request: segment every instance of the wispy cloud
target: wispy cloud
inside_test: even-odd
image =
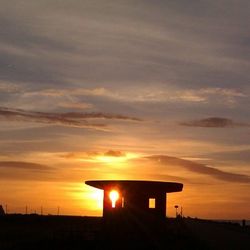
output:
[[[62,180],[64,179],[60,179],[60,173],[58,173],[58,169],[55,168],[44,164],[35,163],[31,161],[20,161],[16,160],[18,161],[0,161],[0,179],[3,180],[15,180],[15,181],[19,180],[24,181],[55,181],[59,179]]]
[[[0,118],[12,121],[21,121],[34,122],[52,124],[57,124],[67,126],[81,127],[86,128],[100,129],[104,129],[108,125],[101,123],[94,123],[88,121],[91,119],[107,119],[112,120],[135,121],[137,122],[142,121],[141,119],[118,114],[110,114],[98,112],[87,113],[79,112],[57,113],[40,112],[34,111],[30,111],[19,109],[13,109],[2,107],[0,109]]]
[[[217,179],[229,182],[250,183],[250,176],[243,174],[232,173],[220,170],[216,168],[207,166],[207,165],[199,163],[197,163],[193,161],[185,160],[180,158],[167,156],[165,155],[154,155],[146,157],[146,158],[154,161],[167,166],[171,165],[176,167],[177,166],[188,170],[195,173],[201,174],[208,175]]]
[[[102,156],[113,157],[126,157],[127,155],[128,154],[124,152],[119,150],[108,150],[103,152],[97,151],[79,152],[71,152],[63,154],[60,154],[60,157],[68,159],[75,159],[79,158],[84,159],[90,159]]]
[[[144,86],[146,87],[140,88],[130,87],[125,89],[121,89],[113,91],[107,88],[83,89],[73,89],[69,92],[74,95],[83,96],[88,96],[103,97],[108,98],[114,100],[130,102],[155,102],[159,103],[174,102],[201,103],[208,103],[215,100],[220,101],[225,103],[223,104],[235,104],[238,98],[243,98],[247,97],[247,95],[237,90],[228,88],[209,88],[193,89],[189,89],[181,88],[183,89],[165,87],[161,86],[153,87]],[[69,90],[63,90],[59,91],[52,90],[46,90],[41,93],[44,95],[68,95]]]
[[[228,88],[221,88],[217,87],[211,88],[212,87],[209,88],[195,89],[179,91],[179,92],[176,98],[178,98],[184,101],[197,102],[209,102],[216,99],[217,101],[219,100],[225,102],[229,104],[234,104],[237,100],[237,98],[240,98],[247,97],[247,95],[237,90]]]
[[[5,34],[1,38],[1,77],[19,82],[27,82],[35,89],[34,85],[51,86],[51,84],[69,86],[69,79],[74,79],[78,82],[84,80],[91,86],[93,82],[114,82],[113,87],[117,84],[123,85],[124,81],[132,85],[139,85],[138,81],[155,84],[173,81],[175,85],[184,87],[207,86],[226,83],[230,86],[235,85],[241,85],[249,80],[248,72],[249,66],[247,55],[248,49],[248,28],[246,24],[249,20],[246,1],[242,0],[237,5],[228,3],[228,12],[219,12],[228,1],[202,3],[195,1],[189,3],[190,8],[180,0],[175,3],[163,1],[157,1],[157,5],[151,2],[138,2],[135,7],[134,1],[116,1],[111,7],[102,1],[71,2],[63,1],[61,7],[55,0],[49,3],[39,4],[29,0],[19,7],[19,1],[15,0],[13,4],[4,3],[5,8],[1,12],[1,27]],[[70,9],[69,18],[65,19],[67,9]],[[40,12],[44,13],[44,19],[39,18]],[[199,15],[194,15],[194,10],[199,10]],[[95,74],[91,69],[95,68]],[[166,15],[170,18],[165,19]]]
[[[10,82],[6,82],[0,81],[0,93],[15,93],[19,91],[20,89],[20,87],[16,84]]]
[[[250,163],[250,150],[248,149],[242,149],[239,147],[237,148],[234,149],[236,150],[232,150],[226,151],[209,153],[205,156],[209,157],[213,158],[212,159],[221,161],[222,162],[231,163],[229,164],[236,163],[242,165],[242,164],[248,166]]]
[[[93,105],[89,103],[82,102],[72,101],[65,101],[63,102],[59,102],[58,105],[59,107],[69,109],[80,110],[93,108]]]
[[[53,168],[46,165],[39,164],[30,162],[18,161],[0,161],[0,168],[5,168],[9,169],[10,168],[23,169],[30,170],[45,171],[52,170]]]
[[[250,124],[246,123],[242,123],[236,122],[230,119],[221,117],[211,117],[207,118],[198,120],[193,120],[184,122],[180,122],[179,125],[184,126],[193,127],[197,127],[214,128],[224,128],[243,127],[250,127]]]
[[[107,89],[102,87],[100,88],[68,88],[57,90],[59,89],[53,89],[51,88],[38,91],[31,91],[26,94],[26,96],[52,96],[50,97],[59,96],[65,96],[71,94],[69,95],[84,96],[114,96],[116,95]]]

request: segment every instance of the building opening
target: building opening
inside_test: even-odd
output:
[[[155,198],[149,198],[149,208],[150,208],[154,209],[155,207]]]

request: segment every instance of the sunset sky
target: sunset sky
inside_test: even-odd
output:
[[[250,23],[250,2],[246,0],[174,0],[109,0],[40,0],[0,0],[0,204],[8,206],[9,212],[25,212],[26,205],[29,212],[40,212],[41,205],[45,214],[56,214],[59,206],[61,214],[88,215],[101,215],[101,192],[84,184],[87,179],[128,179],[174,181],[184,183],[183,192],[168,195],[168,216],[174,216],[176,204],[182,206],[184,215],[203,218],[250,219]]]

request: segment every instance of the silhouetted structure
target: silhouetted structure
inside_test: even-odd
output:
[[[0,206],[0,216],[5,215],[5,212],[1,204]]]
[[[96,188],[104,190],[103,209],[103,217],[106,218],[112,216],[117,218],[123,215],[131,215],[142,218],[157,218],[164,219],[166,216],[166,193],[177,192],[182,191],[183,184],[179,183],[169,182],[149,181],[120,180],[95,180],[91,181],[86,181],[85,183]]]

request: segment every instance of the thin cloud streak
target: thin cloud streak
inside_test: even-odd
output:
[[[46,165],[39,164],[30,162],[18,161],[0,161],[0,168],[5,168],[9,169],[10,168],[23,169],[30,170],[45,171],[52,170],[53,168]]]
[[[179,125],[183,126],[192,127],[196,127],[213,128],[224,128],[243,127],[250,127],[250,124],[246,123],[240,123],[233,121],[233,120],[221,117],[209,117],[209,118],[197,120],[193,120],[184,122],[180,122]]]
[[[59,90],[55,89],[46,89],[42,91],[36,92],[37,91],[26,92],[25,95],[27,97],[34,96],[59,97],[68,96],[69,94],[73,96],[91,96],[96,98],[101,97],[118,101],[131,102],[158,102],[156,103],[175,102],[206,103],[214,99],[221,99],[228,104],[233,104],[237,102],[237,98],[245,98],[248,96],[241,92],[234,89],[226,88],[220,88],[182,89],[165,87],[161,86],[153,87],[146,87],[142,88],[131,87],[124,89],[119,88],[115,90],[107,88],[95,88],[91,89],[83,88],[79,88],[63,89]]]
[[[250,185],[250,176],[242,174],[240,174],[232,173],[220,170],[213,167],[210,167],[204,164],[198,163],[192,161],[186,160],[180,158],[163,155],[153,155],[151,156],[145,157],[150,160],[156,161],[164,165],[168,165],[177,166],[188,170],[195,173],[208,175],[217,179],[229,182],[244,183],[249,183]]]
[[[80,127],[84,128],[103,129],[108,126],[106,124],[98,123],[90,123],[87,119],[101,119],[116,120],[131,121],[138,122],[143,120],[138,118],[126,116],[118,114],[110,114],[98,112],[94,113],[94,112],[90,113],[76,112],[58,113],[40,112],[32,111],[28,111],[20,109],[13,109],[2,107],[0,107],[0,118],[11,121],[19,121],[34,122],[52,124],[58,124],[66,126]]]
[[[126,157],[127,155],[128,154],[124,152],[119,150],[113,150],[112,149],[102,152],[95,151],[83,152],[71,152],[63,154],[60,154],[61,159],[62,158],[69,159],[75,159],[79,158],[89,160],[94,159],[97,157],[115,157],[113,158]]]

